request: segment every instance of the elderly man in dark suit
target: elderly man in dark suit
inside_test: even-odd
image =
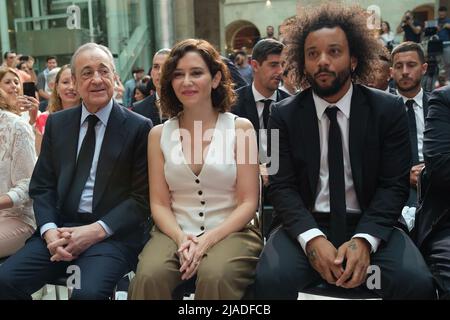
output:
[[[367,28],[366,15],[364,9],[328,4],[312,11],[306,10],[299,19],[293,30],[289,55],[290,60],[297,68],[298,80],[306,78],[312,87],[279,103],[272,110],[268,128],[279,131],[279,171],[270,177],[270,195],[276,214],[277,227],[270,235],[258,264],[255,285],[256,297],[262,299],[296,299],[299,291],[322,281],[347,289],[359,287],[372,290],[383,299],[432,299],[435,294],[432,278],[420,253],[411,240],[404,232],[394,227],[408,196],[410,163],[411,158],[407,119],[402,100],[386,93],[357,84],[366,80],[379,45]],[[376,266],[379,284],[370,283],[366,287],[367,272],[370,265]]]
[[[415,227],[418,246],[421,250],[436,282],[440,299],[450,299],[450,199],[449,195],[450,187],[450,86],[437,89],[433,92],[428,103],[428,115],[425,122],[424,143],[425,173],[422,180],[423,203],[417,214]]]
[[[138,254],[148,238],[149,212],[147,161],[147,138],[151,125],[150,121],[123,108],[113,100],[115,69],[112,54],[106,47],[89,42],[78,49],[72,59],[72,73],[76,88],[84,102],[78,107],[53,114],[48,119],[41,152],[30,183],[30,195],[33,200],[38,229],[22,249],[0,266],[0,299],[31,299],[31,294],[53,279],[65,275],[69,266],[76,266],[79,271],[71,299],[105,299],[111,296],[117,281],[136,266]]]

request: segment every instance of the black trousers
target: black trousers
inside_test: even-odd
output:
[[[262,252],[257,268],[253,294],[256,299],[297,299],[299,291],[323,281],[320,275],[313,269],[298,241],[290,237],[281,226],[271,234]],[[375,293],[384,299],[434,299],[436,295],[432,276],[421,254],[412,241],[404,232],[395,228],[387,243],[382,243],[375,254],[371,254],[371,264],[380,267],[381,283],[380,289],[374,289]],[[326,236],[328,232],[326,224],[318,222]],[[347,231],[350,239],[354,230],[354,226],[350,226]]]
[[[108,239],[93,245],[80,255],[78,259],[72,262],[50,262],[51,257],[44,240],[36,233],[27,242],[25,246],[0,266],[0,300],[18,299],[23,300],[30,300],[32,294],[49,282],[60,277],[71,275],[66,273],[68,267],[72,265],[79,267],[80,273],[80,289],[74,289],[70,297],[75,300],[94,300],[107,299],[111,296],[118,281],[127,273],[131,271],[133,267],[127,258],[129,253],[121,244],[116,241]]]
[[[425,260],[429,267],[435,281],[438,291],[440,299],[445,299],[450,300],[450,220],[447,218],[447,222],[438,229],[432,232],[430,236],[427,238],[422,246],[422,250]]]

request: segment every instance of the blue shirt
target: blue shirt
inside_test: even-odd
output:
[[[125,88],[125,92],[122,100],[125,107],[130,107],[132,103],[133,98],[133,94],[136,86],[136,81],[133,79],[131,79],[127,81],[124,86]]]
[[[444,25],[448,23],[450,23],[450,18],[445,18],[443,19],[437,19],[438,24],[441,29],[438,33],[438,36],[441,41],[448,41],[450,40],[449,29],[444,28]]]

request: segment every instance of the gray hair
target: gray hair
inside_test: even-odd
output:
[[[56,77],[61,68],[57,67],[53,69],[48,73],[47,78],[47,83],[54,83],[56,79]]]
[[[168,48],[164,48],[159,50],[155,53],[154,57],[158,56],[159,55],[170,55],[171,51],[172,50]]]
[[[82,52],[90,50],[98,49],[102,51],[107,55],[109,59],[114,73],[115,71],[115,65],[113,56],[110,50],[106,46],[100,45],[96,43],[86,43],[78,48],[71,58],[71,64],[70,62],[72,75],[74,76],[76,75],[75,68],[75,63],[76,59]]]

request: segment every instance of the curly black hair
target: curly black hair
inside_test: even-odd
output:
[[[317,7],[312,7],[306,8],[297,17],[296,22],[291,26],[288,36],[288,62],[294,66],[296,80],[300,83],[306,80],[305,69],[305,53],[304,49],[305,41],[308,35],[313,32],[325,28],[329,28],[340,27],[346,35],[348,42],[350,55],[356,58],[358,62],[356,67],[352,74],[352,79],[361,83],[366,83],[371,72],[371,66],[374,61],[378,60],[378,53],[382,45],[374,36],[374,31],[369,29],[368,24],[368,13],[362,8],[356,5],[348,6],[341,3],[327,3]]]

